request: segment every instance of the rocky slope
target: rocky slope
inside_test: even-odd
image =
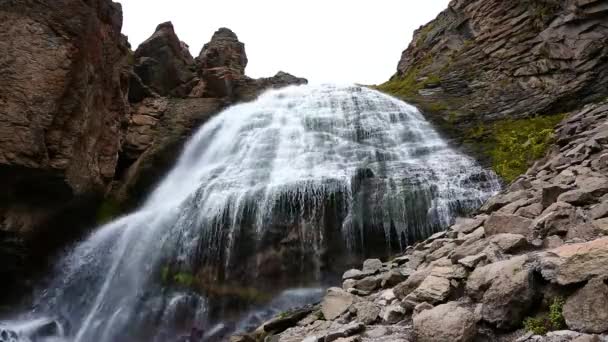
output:
[[[486,202],[475,217],[458,219],[447,231],[438,233],[426,240],[408,248],[405,254],[383,263],[379,260],[367,260],[361,268],[344,272],[342,288],[330,288],[320,304],[281,315],[262,326],[253,335],[233,336],[232,341],[252,341],[266,336],[268,341],[435,341],[608,341],[608,101],[571,113],[557,128],[555,143],[547,154],[506,189]]]
[[[411,44],[403,53],[395,75],[381,89],[419,104],[446,132],[461,141],[473,134],[475,128],[506,119],[526,118],[537,115],[552,115],[576,109],[585,104],[604,99],[608,94],[608,5],[603,0],[533,1],[526,0],[506,1],[497,0],[485,1],[453,0],[437,18],[416,31]]]
[[[0,197],[0,254],[4,260],[16,260],[0,267],[6,279],[15,279],[30,262],[45,263],[50,252],[77,237],[100,220],[108,219],[130,206],[137,205],[173,163],[183,143],[202,122],[232,103],[250,100],[267,88],[306,83],[306,80],[282,72],[271,78],[251,79],[244,74],[247,61],[244,46],[230,29],[219,29],[197,58],[191,57],[186,44],[178,39],[170,22],[160,24],[152,36],[132,53],[125,36],[121,35],[122,15],[120,5],[109,0],[71,0],[49,1],[11,0],[0,3],[0,48],[4,52],[0,58],[0,169],[2,193]],[[9,286],[14,282],[6,281],[1,286]]]

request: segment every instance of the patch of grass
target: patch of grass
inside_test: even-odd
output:
[[[428,37],[429,33],[433,30],[434,26],[434,25],[433,21],[422,28],[418,34],[418,38],[416,40],[416,44],[417,46],[425,42]]]
[[[467,132],[465,141],[475,147],[483,154],[490,158],[494,171],[506,181],[510,182],[525,172],[533,162],[544,156],[554,137],[554,127],[564,118],[564,114],[548,116],[540,116],[522,119],[497,121],[491,126],[480,124]]]
[[[530,165],[536,160],[543,157],[548,147],[553,142],[554,126],[563,119],[564,115],[555,115],[553,116],[544,116],[526,119],[504,121],[494,125],[493,130],[494,146],[490,153],[494,170],[507,181],[511,181],[525,172]]]
[[[537,335],[543,335],[550,331],[562,330],[566,327],[565,320],[562,313],[565,302],[564,298],[557,296],[559,297],[554,298],[549,310],[549,314],[537,317],[528,317],[523,322],[525,330],[529,331]]]
[[[173,280],[175,284],[185,287],[192,287],[195,281],[195,279],[193,275],[185,272],[179,272],[173,276]]]

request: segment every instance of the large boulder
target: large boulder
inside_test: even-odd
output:
[[[354,303],[355,297],[339,288],[329,288],[321,304],[321,311],[325,319],[329,320],[333,320],[335,319],[348,310],[350,306]]]
[[[448,302],[450,303],[440,305],[434,308],[422,311],[414,317],[413,324],[416,341],[421,342],[462,342],[473,341],[476,334],[476,321],[474,313],[469,309],[456,302]]]
[[[494,263],[475,269],[468,279],[466,286],[467,293],[482,304],[481,313],[482,319],[500,328],[512,328],[519,325],[534,301],[535,295],[535,283],[528,255],[521,255],[507,260]]]
[[[568,298],[563,308],[563,315],[568,326],[571,329],[588,333],[602,333],[608,331],[608,285],[605,278],[598,277],[590,280],[584,287],[575,292],[572,296]]]
[[[543,253],[539,256],[540,270],[544,278],[560,285],[569,285],[584,282],[597,276],[603,276],[608,275],[608,238],[601,238],[585,243],[567,244]]]

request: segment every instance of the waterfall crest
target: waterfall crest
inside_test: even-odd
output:
[[[20,322],[53,316],[68,341],[168,341],[194,327],[206,328],[225,317],[238,317],[243,312],[226,312],[226,304],[219,309],[216,296],[258,296],[252,287],[262,292],[301,285],[318,285],[331,274],[365,256],[387,256],[447,226],[455,216],[474,209],[499,188],[496,178],[469,158],[450,148],[415,107],[365,87],[324,85],[291,87],[267,92],[254,101],[229,108],[202,126],[187,144],[178,162],[141,208],[98,229],[62,259],[50,284],[38,297],[32,310],[19,318]]]

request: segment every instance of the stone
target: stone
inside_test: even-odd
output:
[[[590,218],[594,219],[598,219],[607,217],[608,215],[608,201],[605,201],[591,208],[590,212],[589,213]]]
[[[390,324],[394,324],[402,320],[405,316],[406,312],[404,308],[398,303],[396,303],[384,308],[381,314],[383,322]]]
[[[481,212],[488,213],[494,212],[508,204],[524,199],[528,199],[530,194],[525,190],[519,190],[521,191],[509,192],[500,194],[493,197],[488,200],[480,209]]]
[[[431,272],[431,268],[427,267],[428,268],[422,268],[418,270],[411,274],[409,278],[405,281],[395,286],[393,290],[397,298],[401,300],[405,298],[408,294],[417,288],[426,278]]]
[[[415,316],[426,310],[429,310],[434,308],[434,306],[433,305],[426,302],[421,303],[417,304],[413,310],[412,316]]]
[[[356,334],[360,333],[365,330],[365,326],[361,323],[353,322],[335,331],[332,331],[325,335],[323,342],[330,342],[335,341],[341,338],[346,338]]]
[[[468,234],[472,232],[481,226],[485,222],[485,217],[479,216],[475,218],[457,218],[455,224],[450,228],[454,231],[459,233]]]
[[[354,279],[348,279],[344,281],[342,287],[344,290],[348,290],[352,288],[356,285],[357,281]]]
[[[571,296],[567,299],[563,309],[563,315],[569,328],[573,330],[589,333],[602,333],[608,331],[608,286],[605,278],[598,277],[592,279],[582,288],[578,290]]]
[[[527,218],[522,217],[515,215],[510,215],[492,214],[486,221],[484,225],[485,232],[487,236],[494,235],[502,233],[506,233],[519,234],[525,236],[529,235],[531,231],[532,220]]]
[[[591,193],[580,189],[576,189],[563,193],[558,197],[558,201],[569,203],[576,205],[585,205],[593,203],[595,199]]]
[[[526,238],[522,235],[518,234],[503,233],[501,234],[493,235],[489,240],[489,242],[495,244],[503,251],[507,253],[513,252],[526,247],[527,246],[527,242]]]
[[[541,204],[543,209],[547,208],[552,204],[556,202],[559,196],[563,193],[569,190],[568,188],[559,185],[555,185],[551,185],[543,186],[541,192]]]
[[[458,260],[458,264],[459,263],[468,268],[473,268],[477,267],[477,265],[486,259],[486,254],[482,253],[474,255],[468,256],[467,256]]]
[[[527,254],[502,261],[497,262],[475,269],[468,279],[466,286],[466,292],[473,298],[480,301],[483,305],[481,311],[483,320],[494,325],[499,328],[510,328],[518,326],[533,303],[535,295],[535,286],[532,270],[528,265],[529,261]]]
[[[171,22],[166,22],[158,25],[153,35],[141,44],[134,53],[134,72],[144,85],[158,95],[165,96],[169,95],[179,97],[186,97],[194,86],[193,80],[195,76],[193,69],[194,61],[188,50],[187,46],[181,42],[175,33]]]
[[[379,297],[381,300],[385,300],[388,304],[389,303],[396,299],[393,289],[388,289],[381,292]]]
[[[587,175],[581,175],[577,177],[575,183],[582,191],[588,193],[592,196],[599,197],[607,193],[608,193],[608,178],[604,177],[591,176]]]
[[[383,266],[381,260],[377,259],[369,259],[364,261],[362,272],[370,274],[374,274],[380,271],[380,270]]]
[[[384,288],[388,288],[393,287],[398,284],[406,280],[409,275],[404,275],[401,271],[397,269],[393,269],[383,274],[381,278],[381,287]]]
[[[593,226],[597,228],[596,230],[598,234],[607,235],[608,235],[608,218],[604,218],[600,219],[592,221]]]
[[[540,215],[541,214],[543,209],[543,205],[540,203],[535,203],[519,208],[515,213],[516,215],[521,216],[527,218],[533,219]]]
[[[354,279],[360,279],[368,275],[360,270],[356,269],[350,269],[344,273],[342,278],[343,280]]]
[[[539,257],[539,268],[543,277],[550,281],[560,285],[567,285],[579,283],[586,281],[597,276],[602,276],[608,274],[608,237],[603,237],[590,242],[567,244],[543,253]]]
[[[368,292],[374,291],[376,289],[380,286],[380,280],[378,277],[374,276],[370,276],[357,281],[356,282],[354,286],[354,288],[360,290]]]
[[[425,310],[416,315],[413,320],[414,333],[417,342],[464,342],[473,341],[476,334],[476,322],[473,312],[455,302],[440,305],[431,309]]]
[[[431,275],[429,275],[416,289],[405,297],[405,300],[414,303],[428,302],[432,304],[441,303],[447,299],[451,291],[451,284],[449,279],[442,277]]]
[[[366,325],[370,325],[374,323],[378,319],[380,312],[380,307],[375,304],[371,302],[366,301],[362,301],[352,304],[351,308],[356,316],[358,321]]]
[[[354,301],[354,297],[350,294],[339,288],[329,288],[321,304],[321,310],[325,319],[329,320],[333,320],[339,317],[343,313],[347,311]]]
[[[465,279],[468,274],[467,270],[461,265],[452,265],[448,266],[439,266],[432,268],[430,275],[443,278],[450,279]]]

